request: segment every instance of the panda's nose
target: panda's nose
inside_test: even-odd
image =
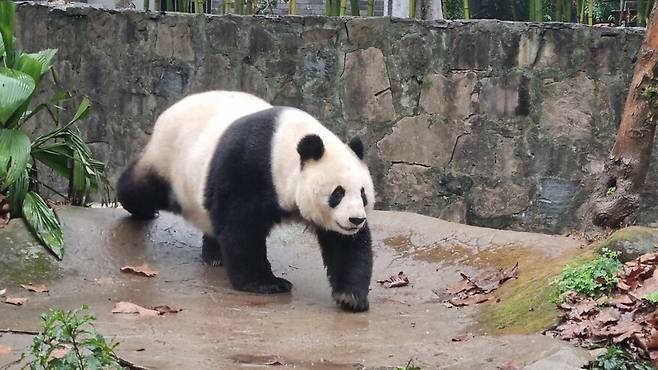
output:
[[[351,223],[357,226],[363,223],[365,219],[366,218],[362,218],[350,217],[349,220]]]

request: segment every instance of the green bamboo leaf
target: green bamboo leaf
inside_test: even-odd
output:
[[[50,209],[42,198],[37,194],[33,192],[28,192],[24,198],[22,210],[24,218],[30,228],[41,242],[61,260],[63,256],[64,248],[64,244],[63,235],[60,224],[54,212]]]
[[[0,173],[3,177],[0,183],[0,191],[4,190],[16,180],[27,167],[30,156],[31,147],[29,137],[23,131],[4,129],[0,129]]]
[[[11,207],[11,212],[13,216],[19,216],[22,214],[22,210],[23,202],[28,190],[29,180],[28,174],[28,170],[26,168],[8,188],[8,193],[9,203]]]
[[[73,118],[67,125],[68,126],[69,126],[76,122],[85,118],[89,115],[90,111],[90,105],[88,97],[84,97],[80,104],[76,113]]]
[[[25,112],[23,120],[26,121],[38,113],[45,108],[52,107],[56,109],[62,109],[60,105],[63,102],[71,98],[70,92],[63,90],[59,90],[50,98],[48,102],[42,103],[36,106],[33,110]]]
[[[0,67],[0,125],[7,125],[8,121],[17,110],[26,103],[31,96],[35,88],[35,81],[31,76],[23,72]],[[0,3],[7,0],[0,0]]]
[[[32,151],[32,156],[37,160],[53,170],[57,173],[66,178],[70,176],[71,171],[70,168],[73,158],[73,151],[67,143],[59,142],[42,146]]]
[[[32,77],[37,85],[43,76],[47,73],[51,65],[50,63],[57,51],[53,49],[47,49],[37,53],[29,54],[23,53],[18,58],[14,69],[19,70],[26,73]]]
[[[13,1],[5,0],[0,0],[0,33],[2,37],[5,54],[5,65],[10,68],[14,66],[16,53],[15,55],[13,45],[13,35],[15,27],[15,20],[16,6]]]

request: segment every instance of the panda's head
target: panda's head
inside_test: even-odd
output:
[[[302,217],[319,227],[346,235],[356,234],[367,222],[368,215],[373,208],[374,202],[374,192],[373,183],[367,167],[363,161],[364,151],[363,145],[359,138],[354,138],[347,144],[343,143],[338,140],[329,140],[323,141],[321,137],[315,134],[305,135],[298,143],[297,150],[300,156],[301,170],[296,192],[296,202]]]

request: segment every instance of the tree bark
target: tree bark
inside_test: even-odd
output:
[[[658,65],[658,20],[657,1],[654,5],[644,39],[638,54],[633,77],[625,104],[615,143],[605,165],[604,175],[594,196],[591,209],[592,221],[597,226],[616,228],[632,222],[636,211],[640,205],[640,194],[644,186],[650,162],[658,114]]]

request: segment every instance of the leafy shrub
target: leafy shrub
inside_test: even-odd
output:
[[[600,355],[594,360],[589,363],[586,368],[590,370],[652,370],[655,368],[647,361],[643,361],[633,358],[631,354],[623,348],[615,346],[609,346],[606,351]]]
[[[27,351],[23,355],[21,361],[26,361],[31,369],[83,370],[88,369],[121,369],[120,359],[114,354],[114,348],[119,344],[115,342],[107,343],[103,336],[96,331],[92,323],[95,319],[94,315],[89,314],[85,305],[82,309],[70,311],[52,310],[48,313],[41,316],[43,324],[42,332],[33,338],[33,342]]]
[[[559,296],[558,300],[562,300],[566,292],[573,291],[591,297],[595,297],[613,287],[618,281],[617,272],[621,271],[623,264],[616,258],[620,253],[603,248],[600,255],[593,260],[579,265],[567,265],[559,277],[553,283],[557,288],[557,292]]]
[[[68,92],[59,90],[47,101],[29,109],[40,82],[50,73],[56,83],[51,64],[57,50],[49,49],[34,53],[26,53],[14,47],[14,33],[16,5],[12,1],[0,0],[0,87],[0,172],[0,194],[6,194],[12,218],[22,216],[40,241],[60,259],[63,255],[63,236],[59,222],[54,213],[39,194],[39,182],[36,163],[41,163],[69,180],[68,200],[77,205],[84,205],[89,194],[94,191],[102,191],[102,202],[109,200],[109,184],[106,177],[104,164],[92,158],[91,150],[81,138],[76,124],[90,113],[89,99],[83,98],[72,120],[62,124],[59,118],[60,105],[72,97]],[[41,111],[47,112],[56,125],[51,131],[32,140],[23,128],[24,124]]]
[[[654,304],[658,304],[658,292],[654,292],[650,294],[649,294],[643,298],[647,301]]]

